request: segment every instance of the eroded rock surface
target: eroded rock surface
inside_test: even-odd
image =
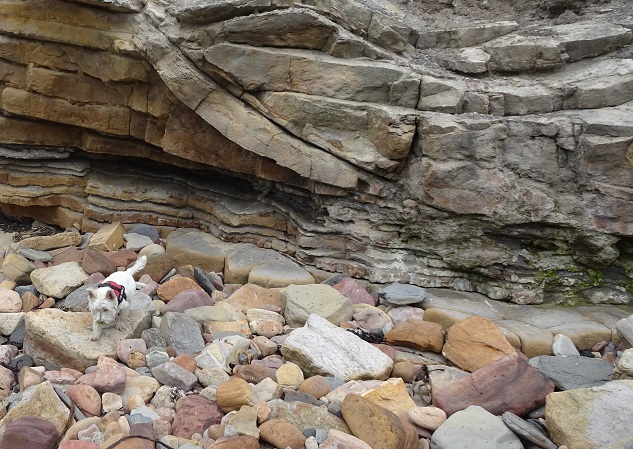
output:
[[[313,0],[158,1],[122,0],[8,0],[0,3],[0,206],[5,212],[90,231],[112,221],[201,228],[224,240],[248,242],[287,253],[309,267],[348,274],[374,282],[399,282],[480,292],[489,297],[523,304],[562,301],[570,297],[594,303],[629,303],[633,225],[631,158],[633,135],[633,69],[630,7],[614,1],[611,10],[596,10],[568,21],[517,22],[512,6],[500,4],[494,20],[455,20],[441,28],[437,17],[469,15],[450,2],[423,2],[427,7],[399,9],[396,3]],[[288,277],[312,280],[286,260]],[[252,271],[253,281],[267,275],[265,266]]]

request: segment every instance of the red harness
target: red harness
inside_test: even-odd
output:
[[[115,293],[116,299],[117,297],[118,304],[119,304],[123,303],[121,302],[127,299],[126,293],[125,291],[125,287],[116,283],[112,281],[108,281],[104,283],[102,283],[97,285],[97,287],[108,287],[112,289]]]

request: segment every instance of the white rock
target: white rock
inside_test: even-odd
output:
[[[60,299],[65,297],[70,293],[85,283],[89,276],[77,262],[67,262],[58,265],[34,270],[31,274],[31,279],[36,289],[45,295]]]
[[[380,350],[351,333],[332,324],[325,319],[315,314],[311,314],[304,327],[295,330],[289,334],[282,346],[281,352],[287,360],[295,363],[309,376],[317,374],[336,377],[346,381],[356,379],[386,379],[389,375],[393,366],[393,360]]]
[[[579,356],[580,354],[573,342],[570,338],[562,334],[555,334],[552,346],[552,350],[554,355],[559,356]]]

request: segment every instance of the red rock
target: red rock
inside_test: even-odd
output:
[[[86,441],[76,440],[67,440],[59,445],[58,449],[99,449],[99,446],[94,443]]]
[[[195,433],[201,434],[211,425],[220,423],[223,416],[222,412],[218,405],[199,395],[189,395],[184,398],[182,405],[178,411],[172,425],[172,435],[183,438],[191,439],[191,436]]]
[[[88,248],[84,249],[84,254],[82,263],[82,267],[85,272],[89,274],[97,273],[101,273],[106,276],[107,276],[117,271],[117,265],[105,256],[103,252],[98,251]]]
[[[118,394],[122,393],[125,389],[126,375],[124,368],[119,365],[114,359],[104,356],[99,356],[97,364],[97,368],[95,372],[95,377],[92,385],[99,393],[110,392]]]
[[[252,436],[236,436],[238,437],[224,438],[218,440],[206,448],[208,449],[260,449],[260,445],[258,439]]]
[[[370,294],[356,281],[352,278],[348,277],[342,280],[333,286],[333,288],[340,292],[344,296],[350,300],[354,304],[368,304],[374,307],[377,303],[377,300]]]
[[[193,289],[195,290],[184,290],[177,294],[166,304],[161,308],[160,312],[161,316],[168,312],[177,312],[181,313],[190,308],[205,306],[212,306],[214,303],[213,299],[203,290]]]
[[[98,284],[102,282],[105,278],[105,276],[101,273],[97,272],[92,274],[91,273],[86,282],[86,284],[90,285],[93,284]]]
[[[87,416],[100,416],[101,410],[101,398],[96,389],[89,385],[79,384],[70,386],[66,391],[66,393]]]
[[[440,389],[433,394],[432,403],[450,415],[471,405],[478,405],[495,415],[500,415],[508,410],[522,417],[532,410],[544,404],[546,395],[553,392],[555,387],[552,381],[535,368],[528,364],[524,357],[517,355],[511,355],[495,361],[477,370],[471,374]]]
[[[196,360],[191,355],[187,354],[181,354],[173,359],[172,361],[183,368],[193,373],[194,373],[197,366]]]
[[[276,379],[275,374],[277,370],[261,365],[237,365],[234,369],[234,373],[236,377],[244,380],[249,383],[257,384],[266,378]]]
[[[52,256],[53,254],[53,260],[50,265],[57,265],[68,262],[76,262],[81,264],[84,255],[84,251],[76,247],[66,247],[49,251]]]
[[[61,436],[53,423],[35,416],[24,416],[16,419],[7,425],[5,431],[0,440],[0,447],[3,449],[23,449],[27,448],[48,449],[55,449]]]
[[[129,438],[116,445],[116,449],[155,449],[155,445],[153,441],[139,438]],[[130,426],[129,436],[142,436],[148,438],[154,439],[153,427],[151,423],[137,423]]]
[[[119,251],[103,253],[112,263],[118,267],[126,267],[132,262],[136,260],[138,256],[135,251],[129,250],[119,250]]]

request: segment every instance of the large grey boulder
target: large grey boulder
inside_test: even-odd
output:
[[[286,359],[299,365],[306,375],[310,376],[315,375],[333,376],[347,381],[357,379],[384,379],[388,377],[393,366],[393,360],[377,348],[315,314],[311,314],[303,327],[295,330],[287,337],[282,346],[281,351]]]

